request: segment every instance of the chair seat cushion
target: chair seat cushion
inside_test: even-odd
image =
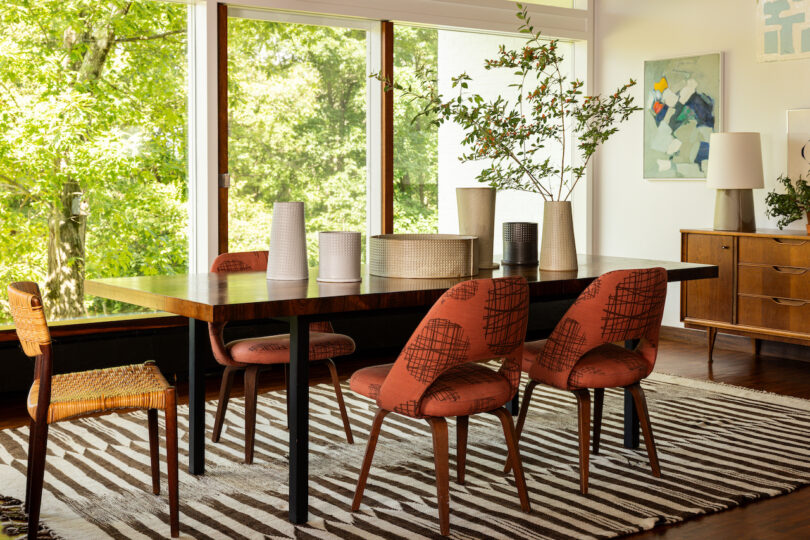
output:
[[[289,334],[281,334],[277,335],[243,339],[230,342],[225,346],[236,363],[245,365],[264,364],[278,364],[289,363],[290,345]],[[355,343],[349,336],[334,333],[310,332],[309,361],[323,360],[346,355],[353,353],[355,349]]]
[[[51,378],[51,402],[47,415],[47,422],[51,423],[66,419],[117,410],[138,409],[164,409],[166,405],[166,390],[170,386],[154,363],[141,364],[55,375]],[[28,410],[32,418],[36,417],[39,388],[39,380],[35,380],[29,392],[27,404]]]
[[[496,409],[502,406],[511,399],[513,393],[509,382],[503,375],[482,364],[468,363],[449,369],[439,376],[425,392],[420,401],[417,417],[434,416],[438,417],[457,416],[465,416]],[[377,400],[381,386],[393,364],[363,368],[353,374],[350,384],[352,390],[362,395]]]
[[[637,382],[648,375],[651,370],[646,360],[640,354],[613,344],[605,344],[590,351],[581,358],[574,368],[569,377],[569,388],[605,388],[626,386]]]
[[[569,376],[567,389],[621,387],[635,383],[649,375],[651,367],[641,354],[613,344],[605,344],[594,349],[582,356],[573,369]],[[524,346],[522,369],[534,379],[547,383],[544,373],[548,369],[536,360],[542,355],[546,340],[527,342]]]
[[[393,362],[388,364],[380,365],[363,368],[354,372],[350,380],[350,389],[354,392],[376,401],[382,384],[393,366]]]

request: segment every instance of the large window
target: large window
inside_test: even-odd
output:
[[[9,322],[5,284],[17,280],[34,280],[44,286],[45,306],[50,320],[128,312],[142,309],[83,295],[83,278],[184,272],[187,268],[187,78],[186,69],[187,7],[154,1],[92,0],[10,0],[0,3],[0,284],[0,325]]]
[[[268,249],[273,202],[301,201],[305,203],[308,251],[311,264],[317,264],[317,231],[344,230],[367,232],[367,132],[369,48],[367,30],[336,25],[318,25],[228,17],[228,147],[231,188],[229,194],[229,251]]]

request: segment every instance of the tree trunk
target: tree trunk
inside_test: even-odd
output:
[[[49,319],[79,318],[85,314],[84,303],[85,247],[86,221],[87,217],[82,208],[82,192],[78,182],[70,181],[65,183],[59,204],[53,210],[49,219],[48,262],[48,274],[45,286],[46,305]]]

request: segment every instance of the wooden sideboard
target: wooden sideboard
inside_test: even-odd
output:
[[[744,232],[685,229],[681,231],[681,260],[685,262],[711,264],[719,266],[718,278],[683,283],[681,287],[681,319],[687,328],[707,330],[708,360],[712,361],[712,353],[717,331],[753,338],[754,353],[758,355],[760,339],[810,345],[810,235],[802,231],[758,230],[754,232]]]

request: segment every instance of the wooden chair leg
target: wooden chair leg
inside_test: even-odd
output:
[[[326,360],[326,364],[329,369],[337,400],[339,409],[342,419],[348,444],[353,444],[354,441],[348,415],[345,405],[336,366],[331,358]]]
[[[245,463],[250,464],[253,462],[255,438],[256,417],[257,395],[258,390],[257,383],[260,366],[251,366],[245,369],[244,380],[245,406]]]
[[[157,413],[157,409],[150,409],[147,411],[148,423],[148,427],[150,454],[151,465],[152,485],[153,494],[160,495],[160,478],[159,455],[158,422]]]
[[[236,372],[243,368],[232,366],[225,366],[222,377],[219,396],[212,437],[213,442],[219,442],[222,428],[231,392],[232,385]]]
[[[28,514],[31,497],[31,491],[32,467],[35,441],[36,427],[36,423],[32,418],[29,423],[29,439],[27,459],[26,478],[26,489],[24,505],[24,511]]]
[[[456,458],[457,478],[457,483],[461,485],[465,484],[466,457],[469,417],[467,416],[459,416],[457,419],[457,454]]]
[[[352,512],[358,510],[360,506],[374,454],[378,438],[384,418],[390,412],[379,408],[373,421],[367,444],[365,455],[352,504],[351,508]]]
[[[515,481],[521,503],[521,507],[524,512],[531,512],[530,502],[527,491],[521,458],[519,452],[519,446],[513,423],[511,414],[504,408],[500,408],[491,412],[500,418],[502,425],[510,459],[514,473]]]
[[[166,406],[165,410],[166,430],[167,472],[168,479],[170,527],[171,537],[175,538],[179,536],[179,490],[178,467],[178,448],[177,425],[176,396],[175,389],[173,387],[166,390]]]
[[[47,444],[48,430],[49,427],[44,414],[41,414],[42,419],[36,422],[33,455],[29,472],[31,485],[30,490],[28,517],[28,536],[29,540],[37,538],[37,532],[39,528],[39,520],[43,486]]]
[[[517,424],[515,430],[516,436],[516,440],[519,441],[521,436],[530,403],[531,397],[534,389],[539,382],[531,379],[527,383],[525,390],[519,413]],[[511,469],[511,461],[507,456],[503,471],[507,475]]]
[[[636,383],[627,387],[633,397],[649,459],[653,475],[657,477],[661,476],[660,467],[655,446],[654,438],[648,412],[644,391],[639,383]]]
[[[588,488],[590,440],[590,393],[588,389],[581,389],[573,392],[577,398],[578,412],[579,444],[580,478],[580,490],[582,494],[587,494]]]
[[[717,332],[717,328],[707,327],[707,344],[708,362],[711,363],[713,362],[713,351],[715,344]]]
[[[427,419],[431,426],[433,438],[434,458],[439,517],[440,525],[440,533],[445,536],[449,535],[449,467],[448,434],[446,419],[439,417],[431,417]]]
[[[604,388],[595,388],[594,393],[593,428],[593,433],[592,450],[594,454],[598,454],[599,450],[601,431],[601,423],[603,410],[604,394]]]

